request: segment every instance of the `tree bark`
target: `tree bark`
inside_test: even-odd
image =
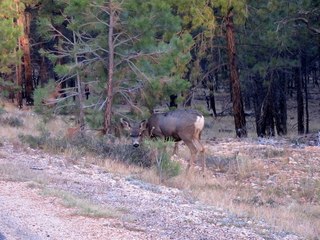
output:
[[[243,102],[241,94],[240,82],[238,72],[237,70],[236,57],[235,39],[234,34],[234,28],[232,6],[228,11],[226,19],[226,34],[227,42],[228,56],[230,72],[231,94],[232,94],[233,110],[235,124],[235,128],[237,136],[241,138],[242,137],[247,137],[246,121],[244,113]]]
[[[80,74],[78,68],[78,57],[76,53],[74,55],[74,60],[77,68],[76,73],[76,82],[78,94],[77,96],[79,112],[78,118],[78,122],[80,127],[80,131],[82,131],[84,128],[85,124],[84,109],[83,104],[82,87],[82,82],[80,76]],[[75,45],[76,43],[76,37],[74,31],[73,33],[73,41]]]
[[[255,115],[256,129],[257,136],[261,137],[263,134],[261,127],[261,108],[263,101],[263,99],[262,99],[265,94],[263,88],[262,80],[259,75],[255,76],[254,76],[251,78],[253,87],[254,87],[253,92],[253,103]]]
[[[286,81],[285,79],[280,77],[275,79],[276,80],[272,80],[272,88],[274,115],[277,133],[279,136],[286,135],[287,133],[287,108],[285,88],[286,88]],[[280,75],[282,74],[277,74]]]
[[[104,133],[106,134],[110,132],[111,126],[112,105],[113,99],[113,84],[114,62],[114,47],[113,35],[115,24],[115,10],[114,10],[112,5],[112,1],[110,0],[109,3],[109,20],[108,41],[108,48],[109,52],[108,59],[108,74],[107,91],[107,95],[105,112],[104,117]]]
[[[274,115],[275,108],[274,110],[273,91],[273,83],[271,79],[271,82],[269,86],[268,91],[262,103],[260,112],[261,112],[260,118],[259,121],[259,126],[260,132],[259,136],[263,137],[266,136],[271,137],[275,136],[274,121],[275,113]]]
[[[296,68],[295,71],[295,83],[297,94],[297,99],[296,97],[297,103],[297,110],[298,128],[298,134],[304,134],[304,105],[303,101],[302,84],[301,68]]]
[[[306,120],[305,118],[306,122],[306,126],[305,133],[308,134],[309,132],[309,106],[308,97],[309,97],[307,80],[309,77],[305,75],[305,82],[304,86],[305,98],[305,106]]]
[[[22,70],[22,66],[21,61],[20,61],[16,63],[15,81],[18,88],[19,89],[16,94],[16,98],[18,107],[21,109],[23,105],[22,93],[23,87]],[[21,18],[22,15],[20,14],[19,7],[19,0],[15,0],[16,8],[17,13],[19,14],[19,18],[17,20],[17,25],[23,27],[23,21]],[[21,47],[20,42],[20,38],[18,38],[17,41],[17,51],[20,51]]]
[[[21,80],[22,90],[24,86],[24,91],[27,105],[33,105],[33,100],[32,96],[33,92],[32,71],[31,63],[30,42],[29,43],[30,26],[30,22],[31,16],[29,15],[31,14],[26,11],[21,11],[18,9],[19,13],[19,17],[17,20],[17,25],[20,26],[23,31],[22,35],[19,39],[19,43],[21,47],[21,49],[23,53],[22,63],[23,69],[21,68],[21,72],[20,77],[21,75]]]
[[[214,87],[213,79],[212,78],[209,84],[208,83],[209,93],[209,110],[212,109],[214,117],[217,117],[216,107],[215,104]],[[218,74],[216,74],[216,78],[218,78]]]

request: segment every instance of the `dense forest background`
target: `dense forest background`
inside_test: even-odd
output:
[[[310,0],[297,0],[293,1],[279,0],[258,1],[246,0],[124,0],[0,0],[0,95],[13,101],[20,108],[26,105],[34,105],[35,110],[43,113],[47,111],[63,114],[75,114],[80,127],[102,128],[104,133],[111,133],[120,117],[143,117],[153,112],[157,107],[165,105],[169,108],[193,106],[193,101],[200,96],[206,100],[205,107],[215,116],[227,114],[233,114],[236,136],[241,137],[247,136],[246,116],[251,113],[255,115],[256,132],[258,136],[287,135],[287,104],[290,99],[296,101],[297,130],[299,134],[310,133],[309,121],[312,116],[309,112],[309,100],[320,94],[319,80],[320,68],[320,1]],[[216,112],[215,96],[221,92],[229,93],[232,108]]]

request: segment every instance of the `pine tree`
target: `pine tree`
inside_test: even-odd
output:
[[[94,105],[96,109],[104,109],[104,119],[103,128],[106,133],[110,132],[112,116],[114,112],[114,99],[119,97],[132,102],[128,93],[133,89],[137,89],[140,95],[139,102],[143,99],[150,111],[161,98],[162,91],[171,92],[173,88],[179,91],[187,86],[179,76],[179,68],[187,63],[189,54],[185,49],[190,46],[191,38],[185,35],[180,38],[173,35],[179,31],[179,18],[173,16],[169,5],[155,0],[146,2],[134,0],[124,2],[112,1],[78,1],[74,0],[67,3],[63,1],[57,1],[60,3],[61,15],[43,18],[39,27],[47,38],[60,36],[57,42],[51,50],[43,52],[54,61],[65,57],[66,61],[56,64],[55,71],[62,77],[70,78],[76,68],[81,72],[86,72],[84,79],[89,76],[99,80],[99,85],[104,87],[104,91],[100,92],[106,101],[101,101],[101,97],[97,97],[98,101]],[[70,54],[76,54],[78,61],[77,67],[73,67]],[[75,34],[76,44],[70,40],[72,35],[71,33]],[[58,29],[62,25],[68,26],[64,29]],[[50,27],[50,31],[46,30],[45,26]],[[140,109],[139,106],[134,105],[135,109]],[[162,86],[156,90],[155,86]]]

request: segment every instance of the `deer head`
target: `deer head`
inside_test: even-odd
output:
[[[147,122],[148,121],[144,120],[139,123],[130,123],[130,122],[126,120],[121,118],[120,121],[122,127],[130,133],[130,138],[131,136],[133,146],[138,148],[146,132],[147,128]]]

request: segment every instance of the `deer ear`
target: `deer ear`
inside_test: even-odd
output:
[[[126,130],[130,131],[131,129],[130,123],[126,120],[122,118],[121,117],[120,121],[122,128],[124,128]]]
[[[147,122],[148,121],[144,120],[140,122],[140,129],[142,130],[146,130],[147,128]]]

